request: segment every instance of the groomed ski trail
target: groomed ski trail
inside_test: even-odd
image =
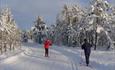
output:
[[[44,50],[43,45],[33,44],[27,44],[26,46],[25,44],[25,48],[23,45],[23,50],[25,50],[20,53],[16,55],[12,56],[0,61],[0,70],[75,70],[74,65],[71,61],[72,60],[67,59],[69,58],[59,52],[55,50],[51,49],[50,50],[50,57],[44,57]]]

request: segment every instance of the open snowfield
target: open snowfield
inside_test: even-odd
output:
[[[50,57],[44,57],[44,50],[43,45],[39,45],[34,43],[28,43],[23,45],[21,50],[18,50],[5,53],[1,55],[0,56],[0,70],[114,70],[115,68],[115,52],[113,51],[102,51],[96,50],[98,51],[92,51],[91,57],[90,60],[91,60],[90,65],[89,67],[85,66],[85,62],[84,57],[83,50],[82,50],[78,48],[69,48],[61,46],[52,46],[50,49]]]

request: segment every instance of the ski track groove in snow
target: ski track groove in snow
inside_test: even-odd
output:
[[[77,65],[73,62],[75,61],[73,61],[68,57],[62,53],[54,49],[50,50],[53,51],[54,51],[59,53],[68,59],[68,60],[71,64],[71,70],[77,70]],[[42,60],[46,60],[45,58],[41,57],[35,56],[31,56],[31,54],[29,54],[26,52],[23,53],[26,55],[32,57],[39,58],[40,59],[41,58]],[[57,61],[65,63],[67,63],[67,61],[61,60],[57,60]],[[28,50],[34,51],[33,50],[29,48]],[[48,59],[48,60],[52,60],[52,58]],[[53,56],[56,57],[56,56],[57,55]],[[55,58],[55,60],[56,60],[56,59]],[[54,63],[54,62],[53,61],[53,63]]]
[[[71,70],[77,70],[76,67],[76,66],[73,61],[69,59],[70,58],[61,53],[61,55],[62,55],[68,59],[68,60],[71,64]],[[26,52],[24,52],[25,55],[31,57],[40,58],[38,59],[46,60],[46,58],[44,58],[40,56],[41,57],[37,56],[30,56],[32,55]],[[49,61],[54,60],[55,60],[59,62],[67,63],[68,65],[68,62],[63,60],[57,59],[59,60],[51,58],[50,58],[47,60],[51,60]],[[51,50],[53,51],[60,52],[53,49]],[[28,49],[32,51],[34,50],[30,49]],[[56,56],[57,55],[53,56],[56,57]],[[53,63],[54,63],[54,62],[53,61]]]
[[[71,64],[71,60],[70,62],[67,57],[59,52],[52,49],[49,51],[51,51],[50,53],[50,57],[48,58],[44,57],[44,51],[43,47],[42,49],[38,47],[25,47],[24,49],[23,47],[23,52],[19,52],[18,54],[11,56],[10,56],[7,58],[3,60],[1,60],[0,66],[0,70],[10,70],[8,69],[13,70],[73,70],[73,66],[72,65],[74,64]],[[44,64],[45,66],[45,67],[43,66]],[[54,68],[55,67],[57,68]]]
[[[29,57],[32,57],[32,58],[37,58],[42,60],[45,60],[45,61],[51,61],[51,62],[54,62],[52,60],[58,61],[59,62],[67,63],[66,61],[63,60],[60,60],[60,59],[54,59],[54,58],[50,58],[50,56],[49,57],[44,57],[44,56],[36,56],[36,55],[31,55],[31,54],[24,51],[23,54]],[[54,56],[56,58],[56,56]],[[48,59],[47,58],[48,58]],[[47,59],[47,60],[46,59]]]
[[[115,62],[114,61],[115,59],[111,59],[115,57],[114,52],[113,53],[110,51],[107,52],[103,51],[92,51],[91,58],[91,67],[89,67],[85,66],[85,62],[84,55],[82,50],[77,48],[71,48],[55,46],[53,45],[49,50],[50,57],[49,58],[45,57],[44,56],[44,50],[43,45],[33,44],[27,44],[26,46],[22,46],[24,47],[19,51],[21,52],[17,52],[10,56],[9,55],[11,53],[8,53],[8,56],[9,57],[3,58],[2,59],[0,55],[0,59],[0,70],[114,70],[115,68],[115,64],[114,66]],[[84,63],[80,66],[80,62]],[[111,57],[107,57],[108,54]],[[14,52],[16,51],[12,51],[10,52]],[[6,52],[5,54],[7,54]],[[81,54],[82,52],[82,56]],[[106,61],[108,62],[105,62]]]
[[[83,69],[88,70],[97,70],[95,69],[90,67],[84,66],[86,65],[80,66],[79,62],[81,62],[81,58],[83,57],[79,56],[79,53],[81,53],[81,51],[77,51],[75,52],[73,51],[69,48],[63,47],[63,49],[59,48],[61,47],[57,48],[57,47],[53,49],[60,51],[63,55],[67,56],[72,63],[74,68],[74,70],[85,70]],[[73,56],[74,56],[74,57],[73,58]]]
[[[59,50],[57,51],[59,52],[66,57],[67,57],[70,62],[72,66],[72,70],[78,70],[77,64],[69,57],[60,50],[60,48],[56,49],[54,48],[55,51]]]

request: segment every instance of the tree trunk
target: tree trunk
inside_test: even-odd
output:
[[[105,33],[110,43],[109,47],[110,46],[109,48],[106,49],[114,48],[114,45],[112,39],[110,37],[108,32],[104,30]]]
[[[94,50],[98,49],[97,48],[97,32],[95,30],[95,41]]]
[[[10,52],[12,49],[12,44],[10,42]]]
[[[2,53],[2,46],[1,44],[0,49],[1,55]]]
[[[5,42],[4,44],[4,51],[6,52],[7,51],[7,47],[5,46],[7,46]]]

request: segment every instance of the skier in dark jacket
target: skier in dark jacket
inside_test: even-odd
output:
[[[91,51],[91,48],[93,46],[89,43],[88,43],[87,39],[84,39],[84,44],[82,46],[83,51],[84,50],[86,62],[87,66],[89,65],[89,59]]]

